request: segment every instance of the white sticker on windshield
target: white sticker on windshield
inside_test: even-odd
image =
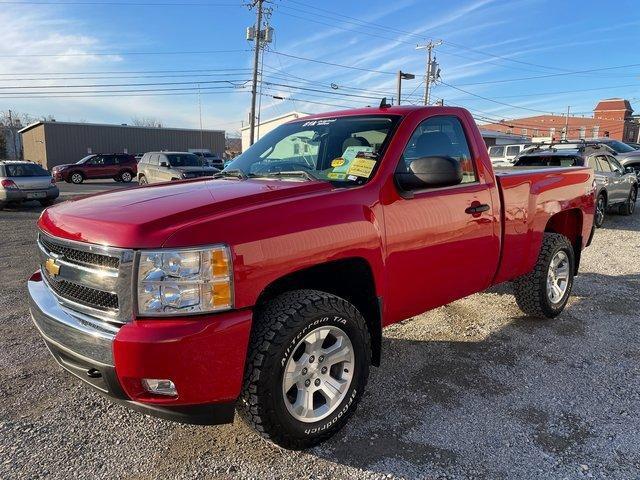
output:
[[[337,120],[336,118],[332,119],[328,119],[314,120],[306,122],[301,126],[303,127],[316,126],[324,126],[329,125]]]

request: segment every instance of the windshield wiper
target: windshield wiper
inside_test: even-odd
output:
[[[213,178],[233,177],[237,178],[241,180],[246,180],[248,177],[242,170],[238,169],[232,169],[228,170],[225,170],[217,173],[213,175]]]
[[[285,171],[273,172],[261,173],[260,175],[267,177],[273,177],[290,176],[301,177],[306,179],[312,181],[318,180],[318,177],[314,176],[314,175],[307,171],[301,170],[296,171]]]

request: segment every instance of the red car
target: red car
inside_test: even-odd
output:
[[[124,154],[93,154],[85,157],[76,163],[56,166],[52,168],[52,175],[56,181],[65,181],[69,183],[79,184],[88,179],[104,179],[113,178],[115,181],[129,183],[137,174],[137,162],[134,155]]]
[[[513,282],[516,302],[525,314],[550,319],[564,311],[583,252],[594,232],[594,171],[584,167],[537,169],[494,173],[483,139],[471,115],[465,109],[446,107],[379,107],[315,115],[280,126],[261,139],[212,179],[188,180],[102,194],[48,208],[39,219],[41,267],[28,281],[33,319],[55,359],[64,368],[109,397],[142,412],[187,423],[214,424],[231,422],[236,409],[260,434],[287,448],[305,448],[327,439],[346,424],[364,392],[370,367],[380,364],[382,328],[506,281]]]

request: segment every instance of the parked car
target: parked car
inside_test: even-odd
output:
[[[138,165],[138,182],[140,185],[209,176],[213,175],[219,171],[218,169],[205,165],[201,158],[193,153],[181,152],[148,152],[143,156]]]
[[[192,153],[200,157],[206,165],[222,170],[224,167],[224,162],[222,158],[218,155],[206,149],[189,149],[189,153]]]
[[[188,423],[215,424],[232,422],[235,409],[265,437],[287,448],[306,448],[326,440],[346,424],[364,393],[370,366],[381,362],[382,328],[503,282],[512,281],[517,303],[526,314],[551,319],[564,311],[583,252],[592,237],[595,206],[594,173],[588,168],[514,170],[495,175],[483,140],[469,111],[453,107],[393,107],[383,106],[309,116],[280,126],[259,140],[213,179],[196,182],[180,182],[109,193],[63,203],[45,211],[38,221],[41,267],[28,281],[33,319],[58,364],[103,393],[142,412]],[[170,153],[154,153],[159,168],[171,169]]]
[[[489,147],[488,150],[489,156],[494,166],[507,166],[513,163],[514,159],[527,147],[527,144],[514,144],[512,145],[497,145]]]
[[[520,156],[514,165],[516,167],[552,167],[587,166],[594,169],[597,187],[596,198],[596,213],[594,223],[598,228],[603,225],[607,209],[616,209],[620,214],[629,215],[634,213],[638,190],[638,180],[634,172],[630,167],[624,168],[603,144],[596,142],[589,143],[563,144],[561,149],[557,149],[552,145],[541,147],[525,155]]]
[[[640,150],[640,143],[632,142],[623,142],[626,144],[636,150]]]
[[[137,170],[137,163],[134,156],[129,154],[93,154],[85,157],[74,164],[66,164],[53,167],[52,173],[56,181],[65,181],[69,183],[79,184],[83,183],[85,179],[105,179],[112,178],[116,181],[129,182],[136,176]]]
[[[10,203],[21,203],[25,201],[35,200],[44,206],[52,205],[59,194],[59,190],[55,182],[50,173],[38,164],[27,161],[22,161],[0,160],[0,209]]]
[[[619,163],[624,167],[631,167],[636,173],[636,175],[640,177],[640,151],[633,147],[623,142],[613,139],[606,138],[602,139],[596,140],[612,149],[615,153],[614,154]]]

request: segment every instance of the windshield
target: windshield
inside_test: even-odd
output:
[[[6,164],[5,166],[6,172],[8,177],[32,177],[49,176],[49,172],[44,169],[39,165],[35,164]]]
[[[618,153],[627,153],[636,151],[635,149],[628,145],[624,143],[619,141],[614,140],[612,141],[607,141],[605,144],[612,148],[614,150]]]
[[[582,165],[582,158],[578,156],[555,155],[540,155],[532,156],[524,155],[517,160],[514,166],[518,167],[523,166],[537,166],[541,167],[545,166],[552,167],[561,167],[578,166]]]
[[[249,176],[295,176],[299,178],[313,178],[346,184],[360,185],[366,183],[373,175],[392,132],[400,116],[354,116],[302,121],[282,125],[267,134],[246,151],[231,162],[225,169],[229,171],[238,170]]]
[[[82,164],[86,162],[90,159],[94,157],[94,155],[89,155],[82,158],[82,159],[77,162],[77,164]]]
[[[495,147],[490,147],[489,152],[490,159],[491,158],[495,158],[504,156],[504,147],[497,147],[493,146]]]
[[[198,167],[202,166],[202,162],[198,156],[194,154],[168,154],[167,157],[171,166],[174,167]]]

